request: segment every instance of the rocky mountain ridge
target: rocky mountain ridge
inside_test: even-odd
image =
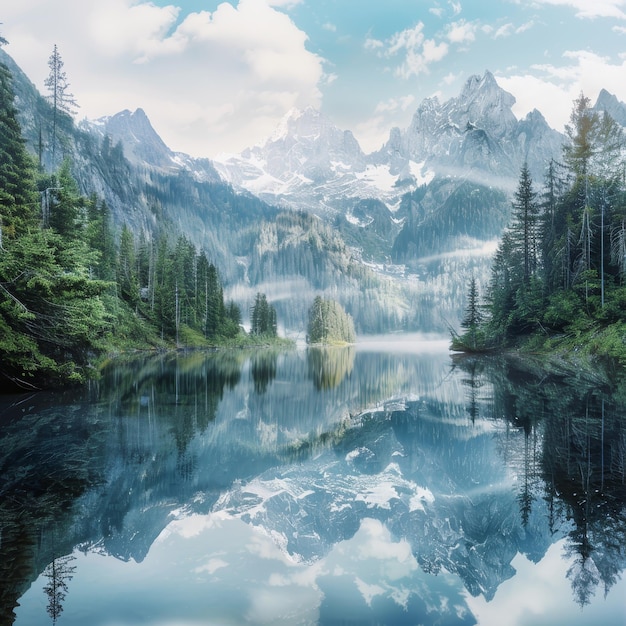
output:
[[[99,138],[103,142],[107,138],[111,145],[122,144],[125,158],[133,165],[137,167],[148,167],[165,172],[176,172],[183,168],[192,172],[197,180],[209,182],[222,182],[210,159],[200,159],[191,157],[185,153],[172,151],[165,143],[155,130],[144,110],[140,108],[132,112],[126,109],[112,116],[104,117],[94,121],[84,119],[79,124],[79,128]]]
[[[319,214],[345,213],[345,198],[374,198],[384,202],[392,212],[398,208],[401,197],[407,192],[428,184],[436,177],[457,177],[481,185],[494,186],[508,191],[513,188],[522,165],[527,160],[532,174],[540,180],[550,159],[559,157],[564,136],[549,127],[542,114],[535,110],[519,121],[511,111],[516,99],[500,87],[492,74],[486,70],[483,76],[470,76],[458,97],[440,103],[437,97],[425,99],[418,107],[408,129],[393,128],[385,145],[377,152],[365,155],[350,130],[341,131],[317,110],[291,111],[280,124],[277,132],[264,143],[244,151],[238,155],[225,155],[216,159],[216,167],[221,175],[235,186],[252,192],[275,204],[309,209]]]

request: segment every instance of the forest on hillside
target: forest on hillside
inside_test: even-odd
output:
[[[85,198],[80,192],[67,158],[53,173],[47,173],[27,151],[15,108],[11,74],[5,64],[0,64],[0,149],[2,160],[0,171],[0,371],[3,388],[30,389],[84,381],[90,374],[97,355],[129,348],[160,348],[176,346],[207,346],[248,339],[241,326],[242,312],[234,302],[225,302],[218,269],[186,236],[173,234],[166,229],[137,237],[127,225],[115,231],[107,204],[95,194]],[[275,337],[276,318],[270,328],[266,322],[254,325],[251,335]],[[261,294],[250,315],[266,320],[268,306]],[[55,130],[68,120],[68,110],[53,105]],[[116,158],[116,150],[111,150],[111,160]]]
[[[470,280],[466,313],[462,323],[463,333],[454,337],[453,347],[460,350],[481,351],[515,345],[524,340],[531,345],[553,346],[557,342],[596,354],[609,355],[626,365],[626,145],[623,128],[606,113],[599,113],[591,107],[589,99],[582,94],[575,102],[566,130],[568,140],[563,149],[562,162],[550,162],[543,185],[539,190],[524,165],[520,174],[518,186],[513,198],[511,222],[504,232],[493,260],[490,283],[481,294],[476,279]]]

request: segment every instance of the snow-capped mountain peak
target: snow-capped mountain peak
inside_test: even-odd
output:
[[[352,131],[339,129],[327,116],[310,105],[303,110],[293,109],[286,114],[270,137],[263,143],[245,150],[239,155],[218,157],[215,162],[219,172],[228,181],[275,203],[312,209],[316,212],[325,212],[328,198],[334,195],[345,196],[352,184],[364,188],[369,186],[356,176],[366,170],[366,159]],[[324,195],[316,195],[315,190],[324,187]]]
[[[553,157],[559,149],[561,136],[549,128],[542,117],[530,117],[519,123],[512,111],[516,98],[499,86],[493,74],[488,71],[468,78],[459,95],[442,103],[437,97],[425,98],[417,108],[410,125],[406,130],[392,128],[389,140],[380,151],[365,156],[351,131],[340,129],[320,111],[312,107],[290,110],[269,138],[263,143],[234,156],[219,159],[216,168],[225,179],[274,203],[309,209],[317,213],[344,211],[345,198],[377,199],[383,201],[391,211],[403,194],[432,179],[434,175],[468,177],[479,184],[492,184],[496,180],[501,188],[509,190],[516,180],[522,163],[529,158],[531,172],[540,172],[544,166],[544,159]],[[534,160],[530,147],[538,156]]]

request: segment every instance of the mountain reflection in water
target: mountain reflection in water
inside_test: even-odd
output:
[[[97,383],[82,391],[4,399],[0,421],[0,611],[5,624],[359,624],[494,624],[506,610],[511,624],[532,623],[569,624],[622,624],[626,535],[626,396],[618,389],[601,388],[583,378],[549,373],[527,363],[495,358],[451,358],[442,343],[398,341],[391,348],[382,342],[348,348],[166,355],[110,363]]]

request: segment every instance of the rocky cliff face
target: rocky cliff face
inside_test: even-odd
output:
[[[284,118],[271,137],[262,144],[247,149],[238,155],[223,155],[216,160],[216,168],[226,180],[275,204],[308,210],[320,215],[334,214],[342,200],[352,196],[369,198],[384,195],[394,181],[377,179],[375,170],[368,166],[368,161],[351,131],[338,129],[325,115],[310,106],[303,111],[293,110]]]
[[[121,145],[125,158],[135,167],[143,168],[147,167],[167,173],[176,173],[182,170],[192,171],[196,180],[211,182],[221,182],[220,178],[209,159],[197,159],[182,153],[173,152],[165,143],[155,130],[143,109],[140,108],[133,112],[125,110],[112,116],[104,117],[92,122],[84,119],[79,126],[83,130],[98,138],[102,142],[107,138],[111,146]]]
[[[527,160],[532,176],[540,180],[550,159],[560,155],[563,136],[550,128],[541,114],[535,110],[522,120],[517,120],[512,111],[515,98],[499,87],[493,75],[488,71],[482,76],[471,76],[458,96],[442,103],[436,98],[427,98],[419,105],[407,129],[392,128],[386,144],[377,152],[365,155],[351,132],[338,129],[323,114],[311,108],[301,111],[292,111],[264,144],[250,148],[240,154],[221,157],[216,166],[221,175],[232,183],[275,203],[309,209],[319,213],[345,213],[345,198],[377,198],[393,210],[404,193],[431,182],[434,177],[454,176],[509,191],[514,187],[523,163]]]
[[[513,96],[499,87],[493,75],[487,71],[482,77],[474,76],[469,78],[459,96],[442,103],[436,98],[429,98],[420,103],[407,130],[393,129],[388,142],[375,157],[378,162],[389,162],[400,172],[407,162],[422,162],[439,176],[454,175],[492,184],[496,181],[506,190],[516,178],[525,160],[534,176],[541,176],[549,159],[560,155],[563,136],[550,128],[541,114],[535,111],[519,122],[511,110],[515,100]]]

